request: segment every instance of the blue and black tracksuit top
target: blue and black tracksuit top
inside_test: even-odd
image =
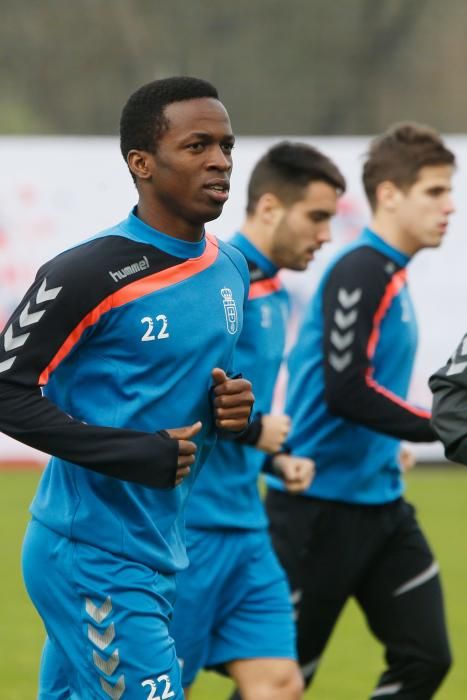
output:
[[[194,481],[216,439],[212,401],[212,368],[219,367],[231,372],[234,348],[243,325],[243,308],[249,285],[247,264],[240,252],[208,234],[197,243],[184,242],[150,228],[133,213],[120,224],[57,256],[39,270],[36,279],[0,335],[0,430],[29,445],[54,455],[46,468],[31,507],[33,517],[59,534],[109,551],[169,574],[187,565],[184,541],[183,508]],[[179,444],[163,430],[189,425],[201,419],[204,427],[194,439],[199,448],[190,476],[174,489]]]
[[[198,529],[261,529],[268,525],[258,490],[258,477],[266,455],[253,447],[260,435],[261,415],[270,412],[274,388],[283,356],[289,305],[288,295],[279,279],[277,267],[268,259],[241,233],[237,233],[230,241],[231,245],[241,251],[247,259],[250,276],[250,291],[244,315],[243,329],[235,352],[234,369],[252,381],[255,398],[255,415],[248,431],[242,436],[241,441],[219,440],[210,455],[195,485],[186,509],[187,527]]]
[[[428,442],[437,439],[430,425],[430,412],[409,404],[406,400],[417,344],[417,326],[407,284],[407,256],[392,247],[367,228],[356,241],[343,249],[329,265],[307,310],[297,341],[289,360],[289,383],[285,411],[292,417],[292,427],[288,442],[293,453],[315,459],[317,473],[305,496],[359,504],[383,504],[397,499],[403,492],[398,456],[401,439],[416,442]],[[283,489],[279,479],[268,477],[270,487]]]

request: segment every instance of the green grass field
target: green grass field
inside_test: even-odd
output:
[[[20,573],[20,556],[21,542],[28,515],[27,509],[38,479],[38,472],[2,471],[0,475],[1,588],[0,605],[0,700],[33,700],[36,696],[36,678],[43,635],[42,626],[25,592]],[[419,518],[441,563],[455,663],[454,667],[436,699],[441,700],[466,700],[467,691],[467,470],[447,468],[439,469],[426,469],[418,468],[408,478],[408,498],[417,506]],[[318,700],[360,700],[367,697],[382,667],[382,650],[370,635],[357,608],[351,603],[347,608],[334,634],[312,691],[305,696]],[[199,677],[192,700],[222,700],[227,697],[230,686],[229,681],[208,673]]]

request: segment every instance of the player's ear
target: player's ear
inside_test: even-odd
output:
[[[264,193],[258,200],[255,213],[265,224],[275,226],[283,215],[284,209],[284,205],[278,197],[272,193]]]
[[[127,163],[130,170],[136,178],[146,180],[150,178],[152,174],[152,170],[150,166],[152,157],[149,152],[133,149],[128,152],[127,159]]]
[[[393,211],[396,207],[402,193],[400,189],[391,181],[383,181],[377,185],[375,194],[377,207],[381,207],[387,211]]]

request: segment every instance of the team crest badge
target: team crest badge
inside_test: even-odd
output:
[[[227,328],[228,332],[233,335],[237,332],[238,328],[238,320],[237,309],[235,301],[233,297],[231,289],[225,287],[221,289],[221,294],[223,298],[223,302],[226,320]]]

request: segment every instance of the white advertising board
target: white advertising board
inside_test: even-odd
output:
[[[38,266],[59,252],[124,218],[136,201],[136,191],[120,154],[117,138],[59,137],[0,137],[0,154],[2,166],[0,173],[0,329],[33,279]],[[420,343],[410,398],[419,405],[430,406],[431,397],[427,384],[428,375],[444,363],[467,328],[467,277],[465,271],[467,253],[467,136],[451,136],[446,140],[457,156],[459,165],[455,178],[454,196],[457,207],[447,237],[440,249],[421,252],[410,265],[409,278],[419,320]],[[368,210],[360,181],[361,166],[368,142],[368,138],[295,138],[291,139],[312,143],[334,159],[348,179],[348,191],[340,202],[339,213],[333,225],[333,242],[321,251],[306,273],[283,273],[283,279],[296,301],[296,309],[300,310],[311,295],[326,262],[339,246],[355,237],[368,219]],[[280,139],[240,137],[235,148],[231,195],[220,220],[208,224],[208,230],[226,239],[241,226],[244,216],[247,180],[252,167],[265,150]],[[45,461],[44,456],[0,434],[0,462]],[[419,458],[436,460],[442,456],[441,445],[416,445]]]

